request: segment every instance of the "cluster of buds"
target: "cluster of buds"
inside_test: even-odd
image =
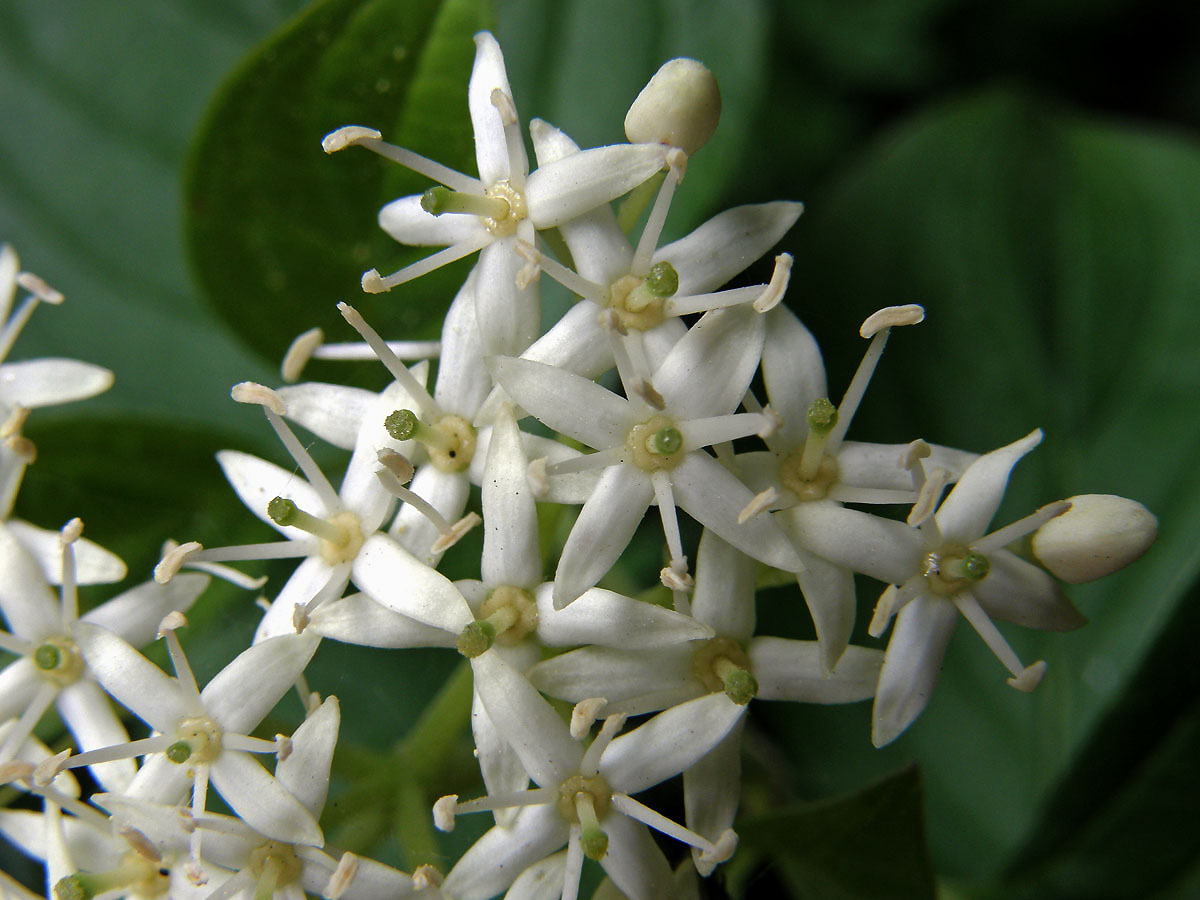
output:
[[[693,59],[667,62],[635,100],[624,123],[629,142],[584,151],[558,128],[536,119],[529,128],[537,164],[532,171],[499,45],[481,32],[468,95],[479,169],[477,179],[385,142],[378,131],[352,124],[325,137],[327,153],[359,145],[438,182],[423,194],[397,199],[380,211],[380,225],[401,243],[445,248],[392,274],[364,273],[363,290],[380,294],[477,252],[436,343],[385,341],[352,305],[338,304],[363,346],[329,346],[315,330],[296,339],[283,364],[285,386],[237,385],[233,399],[260,406],[296,469],[230,450],[217,457],[236,493],[281,540],[241,546],[169,545],[150,583],[79,618],[73,588],[88,565],[73,524],[57,539],[61,608],[42,610],[46,564],[19,549],[16,522],[3,525],[5,585],[20,584],[0,591],[17,661],[4,671],[0,703],[15,720],[0,739],[5,778],[42,797],[43,812],[4,812],[0,830],[48,865],[48,885],[60,900],[103,897],[425,897],[449,900],[577,896],[585,859],[598,861],[617,890],[635,900],[696,896],[696,881],[735,853],[742,734],[751,700],[874,704],[871,740],[882,747],[910,726],[928,702],[960,613],[1024,692],[1037,687],[1047,663],[1021,661],[994,621],[1062,631],[1085,622],[1058,585],[1102,576],[1136,559],[1155,538],[1155,519],[1134,501],[1090,495],[1052,503],[1004,527],[991,528],[1014,465],[1042,440],[1038,430],[983,455],[915,440],[890,445],[852,441],[847,433],[892,331],[924,320],[920,305],[888,306],[863,321],[864,359],[838,402],[831,398],[817,341],[785,304],[792,258],[780,253],[767,281],[721,290],[779,242],[803,210],[790,200],[732,208],[663,247],[659,239],[688,164],[717,128],[721,102],[713,75]],[[338,701],[310,695],[303,672],[323,639],[383,648],[441,647],[468,659],[473,681],[472,730],[485,793],[437,799],[431,816],[446,831],[461,813],[489,813],[495,823],[445,874],[424,865],[411,874],[326,846],[320,820],[339,723]],[[200,690],[176,631],[210,573],[259,589],[228,562],[287,558],[301,561],[269,603],[251,645]],[[813,621],[816,641],[757,634],[755,602],[764,575],[797,581]],[[661,571],[638,597],[603,588],[652,505],[662,523]],[[393,378],[382,392],[298,380],[310,356],[376,357]],[[293,684],[307,700],[308,716],[291,737],[251,734]],[[444,553],[477,525],[483,530],[478,579],[451,581],[438,569]],[[56,697],[80,747],[53,755],[29,736],[34,723]],[[884,582],[868,631],[882,646],[852,645],[858,573]],[[336,489],[293,428],[293,424],[352,454]],[[673,821],[634,796],[682,774],[684,822]],[[540,518],[563,507],[579,513],[553,559],[544,559]],[[560,319],[543,327],[540,276],[563,283],[578,299]],[[105,692],[145,722],[151,736],[131,741],[112,715]],[[134,649],[158,631],[176,672],[169,677]],[[104,791],[84,803],[71,770],[87,766]],[[687,547],[679,510],[701,525],[698,547]],[[650,829],[691,848],[665,854]],[[235,815],[208,810],[210,785]]]

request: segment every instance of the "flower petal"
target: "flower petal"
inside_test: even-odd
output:
[[[618,197],[638,186],[664,167],[668,147],[657,144],[619,144],[579,152],[542,166],[530,174],[526,184],[525,195],[529,218],[539,230],[557,226]]]
[[[316,543],[316,539],[298,527],[280,527],[267,515],[267,506],[275,496],[293,500],[299,509],[318,516],[328,512],[319,495],[305,479],[294,472],[249,454],[233,450],[222,450],[217,453],[217,460],[229,482],[247,508],[261,520],[289,539]]]
[[[969,543],[984,534],[1003,498],[1012,468],[1023,456],[1039,444],[1042,438],[1041,430],[1037,429],[1025,437],[1006,446],[983,455],[968,467],[950,494],[943,500],[936,513],[937,524],[944,538],[950,542]]]
[[[62,558],[62,546],[59,531],[40,528],[20,520],[10,519],[6,524],[16,538],[37,561],[49,583],[53,585],[61,584]],[[123,579],[127,573],[125,562],[118,556],[84,537],[74,542],[76,584],[83,585],[112,583]]]
[[[678,341],[652,377],[653,384],[666,401],[669,414],[679,419],[692,419],[723,415],[734,411],[743,398],[759,365],[765,333],[765,324],[761,316],[751,309],[736,307],[708,312]]]
[[[676,268],[679,276],[678,296],[706,293],[720,288],[774,246],[795,222],[803,210],[803,204],[787,201],[776,201],[769,203],[746,205],[727,210],[709,220],[687,236],[659,249],[653,256],[653,262],[668,261]]]
[[[873,710],[872,741],[876,747],[882,747],[895,739],[912,723],[928,703],[939,675],[945,651],[958,615],[957,610],[951,602],[929,595],[920,595],[910,602],[898,613],[880,673]]]
[[[329,696],[315,712],[311,713],[292,735],[292,752],[277,764],[275,777],[317,820],[320,816],[328,793],[330,768],[340,726],[340,707],[336,696]]]
[[[42,569],[9,528],[0,522],[0,572],[4,573],[0,581],[0,607],[11,633],[28,641],[37,641],[60,632],[62,627],[59,606],[45,579]]]
[[[252,643],[258,643],[271,638],[296,633],[294,617],[297,606],[304,606],[327,588],[336,589],[335,599],[343,592],[348,581],[350,569],[348,564],[341,564],[333,568],[317,555],[303,560],[280,590],[256,628]],[[340,581],[340,588],[335,585],[335,581]]]
[[[456,637],[474,618],[462,594],[447,578],[416,558],[395,541],[383,535],[375,535],[367,540],[354,563],[353,578],[356,585],[373,599],[388,609],[430,626],[441,629]]]
[[[628,544],[647,509],[653,496],[653,487],[647,474],[630,465],[618,464],[605,469],[592,495],[584,505],[563,547],[554,581],[554,605],[561,609],[597,583],[610,569]]]
[[[311,813],[275,778],[270,775],[249,753],[224,749],[210,767],[210,776],[212,785],[240,818],[257,831],[270,838],[291,843],[319,846],[323,844],[322,833]]]
[[[901,584],[918,572],[925,545],[919,532],[903,523],[844,507],[832,501],[802,503],[779,514],[798,546],[820,556],[834,564],[894,584]]]
[[[173,730],[181,719],[195,713],[186,700],[183,690],[177,683],[118,636],[101,627],[81,621],[76,623],[71,630],[92,674],[111,696],[158,731],[165,732]]]
[[[314,382],[286,385],[276,389],[286,408],[286,417],[329,443],[346,450],[353,449],[357,435],[372,402],[377,395],[361,388]]]
[[[600,759],[600,773],[614,790],[629,794],[637,793],[686,770],[716,746],[745,712],[746,707],[734,703],[722,693],[714,693],[689,701],[666,710],[632,731],[615,738],[603,752]]]
[[[538,639],[547,646],[560,647],[584,644],[631,649],[652,648],[712,637],[714,632],[706,623],[663,607],[599,588],[590,588],[561,610],[554,610],[552,596],[553,584],[544,584],[535,591],[538,607]]]
[[[102,367],[72,359],[37,359],[20,362],[11,362],[0,365],[0,404],[9,407],[18,404],[28,409],[70,402],[88,398],[107,390],[113,383],[113,373]]]
[[[57,698],[58,711],[74,736],[81,752],[107,747],[128,742],[131,738],[116,716],[108,699],[97,684],[89,679],[82,679],[63,688]],[[137,769],[131,758],[93,765],[88,768],[105,791],[122,791],[128,787]]]
[[[489,445],[482,491],[484,539],[480,565],[484,582],[491,586],[510,585],[525,588],[533,588],[541,579],[542,567],[535,500],[526,476],[528,465],[517,426],[511,407],[506,406],[496,417]]]
[[[493,387],[492,379],[484,363],[484,347],[476,312],[476,287],[480,268],[477,264],[472,270],[451,304],[443,323],[441,335],[441,354],[433,399],[446,411],[471,420]]]
[[[608,851],[601,863],[612,882],[623,895],[631,900],[656,900],[673,896],[673,875],[669,864],[645,825],[622,814],[611,814],[600,823],[608,838]]]
[[[317,635],[291,634],[272,638],[253,645],[239,655],[209,681],[201,693],[201,700],[209,715],[218,721],[225,730],[245,734],[258,725],[284,694],[294,685],[315,652],[320,640]]]
[[[474,134],[477,162],[480,180],[486,187],[515,174],[519,177],[529,170],[523,143],[519,143],[519,158],[511,160],[503,122],[500,112],[492,101],[493,91],[500,90],[511,100],[512,94],[507,77],[502,51],[492,34],[484,31],[475,34],[476,54],[468,88],[468,102]]]
[[[781,438],[789,449],[803,446],[808,433],[807,409],[814,400],[829,397],[822,355],[814,337],[789,308],[780,305],[767,314],[767,330],[762,355],[762,369],[768,399],[773,410],[782,417]]]
[[[437,647],[454,647],[458,637],[443,629],[424,624],[386,608],[365,594],[358,593],[337,601],[321,605],[311,616],[309,627],[316,633],[338,641],[365,646],[389,648]]]
[[[447,246],[470,243],[478,245],[490,240],[490,236],[481,220],[477,216],[460,214],[447,214],[435,216],[425,211],[421,205],[422,195],[410,195],[390,202],[381,209],[378,215],[378,225],[394,239],[400,243],[411,246]]]
[[[487,793],[494,796],[515,793],[529,787],[529,777],[520,757],[492,722],[476,691],[472,698],[471,726],[481,773]],[[497,825],[512,825],[520,808],[510,807],[493,811]]]
[[[527,677],[534,686],[553,697],[575,703],[601,695],[609,702],[605,712],[620,711],[630,715],[660,710],[701,696],[707,691],[694,676],[692,661],[696,648],[689,645],[674,645],[650,652],[593,646],[583,647],[540,662],[528,670]]]
[[[536,806],[522,810],[511,827],[494,826],[467,850],[447,875],[441,888],[444,895],[460,900],[488,900],[507,888],[522,872],[564,846],[567,842],[568,826],[559,813],[549,806]]]
[[[108,629],[136,647],[144,646],[154,639],[162,619],[171,611],[185,612],[210,583],[209,576],[197,573],[183,572],[164,585],[153,581],[146,582],[120,594],[83,615],[80,620]]]
[[[988,576],[973,586],[972,590],[980,604],[990,617],[1033,628],[1058,631],[1072,630],[1086,624],[1087,620],[1075,607],[1054,578],[1042,569],[1005,550],[988,553],[990,567]]]
[[[578,771],[583,755],[583,749],[570,735],[567,726],[549,704],[525,678],[494,652],[485,652],[471,661],[474,677],[475,690],[495,727],[520,757],[528,774],[540,787],[556,787],[569,775]]]
[[[521,271],[526,264],[515,252],[516,235],[497,239],[482,249],[474,273],[475,307],[481,344],[486,354],[518,356],[540,335],[540,292],[536,280],[526,285],[519,284]],[[533,241],[533,229],[522,229],[521,238]]]
[[[853,572],[799,548],[798,552],[806,570],[797,574],[797,579],[814,624],[821,650],[822,667],[827,672],[832,671],[848,645],[855,620],[857,607]]]
[[[740,799],[742,738],[745,722],[744,716],[738,720],[730,731],[711,751],[682,774],[687,827],[714,842],[734,823]],[[693,847],[693,860],[699,864],[701,851]]]
[[[695,589],[692,599],[692,615],[699,621],[711,627],[719,635],[741,641],[748,640],[754,632],[755,620],[756,561],[728,543],[713,531],[705,530],[701,537],[697,557],[695,577]]]
[[[848,647],[832,673],[828,675],[821,663],[819,646],[816,642],[791,640],[763,635],[752,640],[749,649],[752,671],[759,685],[758,698],[763,699],[825,704],[851,703],[874,696],[883,657],[882,651],[854,646]]]

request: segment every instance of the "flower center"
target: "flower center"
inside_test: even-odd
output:
[[[724,692],[734,702],[740,705],[746,705],[758,693],[758,685],[750,670],[750,662],[747,654],[737,641],[726,637],[719,637],[706,642],[693,656],[693,673],[710,692]]]
[[[281,527],[297,527],[312,534],[320,539],[319,552],[323,560],[332,566],[353,560],[360,550],[364,540],[358,517],[350,511],[344,511],[326,519],[315,516],[302,510],[291,500],[281,497],[274,497],[267,506],[268,516]]]
[[[69,638],[62,636],[53,636],[34,649],[31,658],[39,673],[60,686],[66,686],[78,680],[84,671],[84,664],[76,644]]]
[[[661,323],[664,317],[663,309],[665,300],[674,294],[678,288],[678,274],[670,263],[663,261],[654,265],[643,279],[633,275],[623,276],[610,286],[608,304],[615,314],[621,326],[626,329],[647,330]]]
[[[578,823],[581,827],[580,841],[584,854],[594,860],[601,860],[607,852],[608,837],[599,825],[599,819],[607,814],[611,798],[611,789],[600,775],[586,776],[578,774],[568,777],[560,786],[557,808],[562,816],[570,823]]]
[[[221,749],[222,729],[215,721],[207,717],[195,717],[182,720],[177,727],[176,741],[165,750],[166,757],[175,764],[203,764],[212,763],[219,756]]]
[[[497,640],[508,645],[518,642],[536,628],[538,616],[536,602],[528,591],[509,585],[502,585],[490,592],[481,607],[480,618],[466,626],[458,637],[457,648],[463,656],[472,659],[487,651]]]
[[[837,481],[838,471],[836,459],[824,451],[829,436],[838,421],[838,410],[828,398],[821,398],[811,403],[806,413],[808,432],[803,445],[795,449],[784,458],[780,465],[780,482],[801,501],[822,500]]]
[[[439,471],[453,473],[465,470],[471,463],[476,448],[476,431],[466,419],[455,415],[445,415],[432,424],[423,423],[410,409],[395,410],[385,421],[385,427],[393,438],[400,441],[416,440],[426,448],[432,463]]]
[[[671,419],[660,415],[632,428],[627,438],[627,446],[630,451],[633,464],[648,472],[674,468],[685,455],[682,450],[682,434]]]
[[[949,547],[927,554],[923,562],[923,573],[930,590],[939,596],[951,597],[970,587],[987,576],[990,570],[990,562],[986,556],[969,548]]]
[[[89,900],[101,894],[113,891],[119,891],[144,900],[165,896],[170,885],[170,870],[134,851],[130,851],[125,854],[117,867],[108,871],[96,873],[78,872],[60,879],[54,886],[54,895],[61,900]]]
[[[269,841],[251,851],[249,856],[248,869],[258,879],[255,897],[272,897],[278,887],[299,881],[303,870],[303,864],[296,855],[291,845],[273,841]]]

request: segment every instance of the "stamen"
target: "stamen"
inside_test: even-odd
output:
[[[589,733],[592,726],[607,704],[607,699],[598,697],[583,700],[573,706],[569,728],[572,739],[581,740]]]
[[[169,549],[155,567],[154,572],[154,580],[160,584],[167,584],[172,580],[189,556],[203,549],[202,545],[194,540]]]
[[[506,218],[511,212],[510,204],[502,198],[451,191],[444,187],[435,187],[427,190],[422,196],[420,203],[423,210],[433,216],[440,216],[444,214],[468,214],[498,220]]]
[[[670,556],[668,567],[674,572],[681,573],[686,576],[686,558],[683,551],[677,513],[670,478],[665,471],[660,470],[651,473],[651,479]],[[682,443],[681,437],[678,443]]]
[[[681,842],[700,849],[715,856],[720,854],[719,848],[703,836],[681,825],[625,794],[613,793],[611,800],[612,806],[618,811],[652,828]]]
[[[351,852],[344,852],[329,880],[323,890],[323,895],[330,900],[339,900],[349,888],[356,877],[359,866],[359,858]]]
[[[364,342],[324,343],[313,352],[313,358],[335,361],[360,361],[377,359],[374,350]],[[415,361],[438,358],[441,354],[441,341],[387,341],[386,346],[398,359]]]
[[[316,327],[302,333],[293,340],[285,354],[281,366],[281,374],[284,381],[288,383],[296,382],[313,354],[324,343],[324,334],[321,328]]]
[[[945,468],[937,467],[923,479],[917,499],[913,505],[906,519],[906,523],[914,527],[928,526],[928,528],[936,528],[936,521],[933,517],[940,502],[941,497],[950,480],[950,474]],[[913,471],[921,471],[919,467]]]
[[[1010,685],[1024,692],[1030,692],[1037,686],[1045,672],[1046,664],[1043,660],[1037,662],[1026,668],[996,626],[971,593],[964,591],[952,597],[956,606],[1004,666],[1009,670],[1013,677],[1007,680]]]
[[[471,239],[451,245],[401,269],[384,278],[375,268],[363,273],[361,284],[363,292],[375,294],[386,292],[403,283],[417,278],[475,252],[491,242],[493,236],[486,230]]]
[[[510,172],[508,181],[516,191],[524,191],[525,171],[527,160],[515,104],[510,96],[498,87],[491,92],[490,101],[499,113],[503,126]]]
[[[548,256],[526,241],[518,240],[515,246],[515,252],[528,262],[536,266],[573,293],[591,300],[601,306],[607,304],[607,288],[587,279]]]
[[[574,473],[612,465],[621,462],[624,448],[616,447],[572,457],[550,465],[543,465],[540,472],[546,476],[554,476]],[[548,484],[539,493],[543,495],[548,491]],[[538,473],[533,473],[530,477],[531,483]],[[533,469],[533,462],[529,467]]]
[[[630,268],[631,274],[637,277],[643,277],[649,269],[652,256],[657,246],[676,187],[683,179],[686,170],[687,156],[681,149],[673,148],[666,154],[666,161],[670,169],[660,188],[640,238]]]
[[[482,192],[483,187],[480,182],[412,151],[382,141],[380,132],[361,126],[345,126],[325,136],[321,146],[328,155],[353,145],[359,145],[375,153],[453,189],[468,192]]]
[[[769,283],[764,291],[753,303],[753,308],[760,313],[768,312],[781,302],[789,284],[793,258],[789,253],[782,253],[775,257],[775,266]]]
[[[580,765],[580,773],[585,778],[592,778],[598,775],[600,759],[604,751],[625,724],[627,716],[623,714],[613,714],[606,717],[600,731],[585,752]]]
[[[432,812],[434,824],[436,829],[445,833],[452,832],[455,827],[455,820],[457,808],[458,795],[446,795],[439,798],[433,805]]]
[[[1035,531],[1047,522],[1067,512],[1071,507],[1071,501],[1061,500],[1043,506],[1033,513],[997,530],[973,543],[973,549],[981,553],[987,553],[1004,547]]]
[[[363,338],[373,351],[375,355],[393,377],[415,401],[421,414],[431,418],[437,418],[443,414],[440,408],[426,389],[406,367],[381,337],[365,320],[358,311],[342,301],[336,306],[343,317]]]
[[[349,535],[345,528],[301,510],[292,500],[277,496],[268,503],[267,514],[271,520],[282,527],[295,527],[336,545],[344,544]]]
[[[180,566],[184,565],[220,578],[238,587],[248,590],[256,590],[266,583],[267,575],[253,578],[234,568],[216,563],[196,559],[190,549],[180,556],[177,566],[172,559],[173,570],[169,571],[168,581],[177,573]],[[182,547],[171,539],[164,542],[162,551],[163,557],[155,571],[162,567],[166,576],[170,568],[166,561]],[[190,542],[187,547],[193,547],[197,550],[204,549],[196,542]]]

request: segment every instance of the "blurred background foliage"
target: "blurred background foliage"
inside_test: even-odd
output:
[[[324,157],[320,136],[349,121],[381,128],[386,137],[471,171],[465,95],[475,29],[492,26],[503,45],[520,116],[549,119],[587,146],[621,140],[624,109],[662,60],[682,54],[704,59],[720,80],[725,106],[718,136],[692,160],[667,229],[677,237],[728,205],[789,197],[808,209],[783,246],[797,258],[788,300],[821,341],[834,395],[848,382],[863,348],[856,326],[878,306],[921,302],[928,321],[895,335],[855,426],[855,437],[899,442],[918,436],[983,452],[1042,426],[1047,441],[1019,466],[999,522],[1073,492],[1115,492],[1141,500],[1161,518],[1159,544],[1130,571],[1071,593],[1093,623],[1069,636],[1008,632],[1022,657],[1047,659],[1050,676],[1033,696],[1016,695],[968,628],[954,639],[934,703],[907,735],[882,752],[868,745],[869,709],[757,706],[749,743],[744,851],[724,882],[733,896],[929,897],[936,887],[946,897],[1183,897],[1200,895],[1197,757],[1200,752],[1200,671],[1195,664],[1200,520],[1200,146],[1200,7],[1157,0],[653,0],[189,0],[137,6],[115,1],[9,0],[0,5],[0,237],[69,299],[35,315],[12,356],[65,355],[104,364],[117,374],[114,390],[86,404],[36,413],[26,430],[43,451],[19,498],[19,513],[51,528],[74,515],[130,562],[130,583],[148,576],[164,537],[224,543],[261,538],[211,460],[222,445],[284,459],[258,414],[229,400],[229,386],[244,379],[276,383],[279,356],[296,333],[319,323],[332,341],[351,339],[332,304],[346,298],[391,336],[431,335],[463,268],[369,299],[357,290],[363,269],[389,270],[412,258],[374,228],[379,205],[424,183],[362,151]],[[382,771],[397,735],[379,723],[410,723],[453,664],[436,653],[371,654],[373,682],[347,675],[364,657],[327,646],[310,675],[314,688],[343,698],[346,771]],[[256,615],[248,600],[226,591],[190,631],[203,677],[224,664],[226,643],[247,639]],[[342,811],[339,826],[394,861],[412,853],[378,810]],[[806,633],[795,589],[773,589],[759,603],[764,633]],[[325,365],[309,376],[380,385],[379,367]],[[862,584],[863,621],[879,585]]]

